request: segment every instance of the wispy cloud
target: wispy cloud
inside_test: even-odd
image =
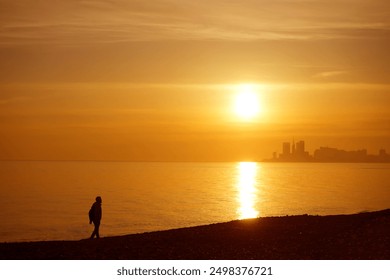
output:
[[[0,44],[29,44],[54,43],[65,44],[104,43],[128,41],[195,40],[219,40],[242,41],[267,40],[304,40],[350,38],[381,37],[390,36],[390,2],[381,0],[371,1],[358,0],[326,1],[290,1],[286,0],[264,1],[245,0],[240,1],[215,0],[211,1],[173,0],[145,1],[134,0],[80,1],[26,1],[0,0]]]
[[[349,73],[346,71],[324,71],[326,72],[321,72],[314,75],[313,77],[316,78],[329,78],[337,76],[345,75]]]

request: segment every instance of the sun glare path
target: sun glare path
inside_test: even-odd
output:
[[[253,162],[240,162],[238,165],[238,182],[237,186],[238,190],[238,195],[239,207],[238,211],[239,219],[243,219],[252,218],[258,217],[259,213],[256,209],[256,192],[257,194],[256,181],[257,170],[258,168],[257,163]]]
[[[245,84],[238,87],[237,93],[235,101],[235,111],[238,116],[243,119],[248,120],[253,118],[260,113],[260,101],[258,95],[254,86],[249,84]]]

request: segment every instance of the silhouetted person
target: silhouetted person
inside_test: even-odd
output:
[[[102,216],[102,207],[101,209],[102,200],[100,196],[98,196],[97,195],[96,200],[93,204],[89,212],[90,225],[93,221],[94,226],[94,230],[90,238],[91,239],[92,239],[96,236],[97,238],[101,237],[99,235],[99,231],[100,223]]]

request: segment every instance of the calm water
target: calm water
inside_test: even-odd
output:
[[[81,239],[89,236],[93,228],[88,222],[88,211],[97,194],[103,197],[103,217],[101,229],[101,236],[118,235],[206,224],[260,216],[288,215],[301,214],[329,214],[352,213],[390,208],[390,164],[372,164],[240,163],[138,163],[116,162],[0,162],[0,242],[6,241],[72,239]]]

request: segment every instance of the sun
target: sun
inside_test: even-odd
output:
[[[247,120],[252,119],[260,113],[260,101],[258,95],[254,86],[249,84],[248,84],[238,86],[237,92],[234,104],[235,110],[236,115],[241,118]]]

